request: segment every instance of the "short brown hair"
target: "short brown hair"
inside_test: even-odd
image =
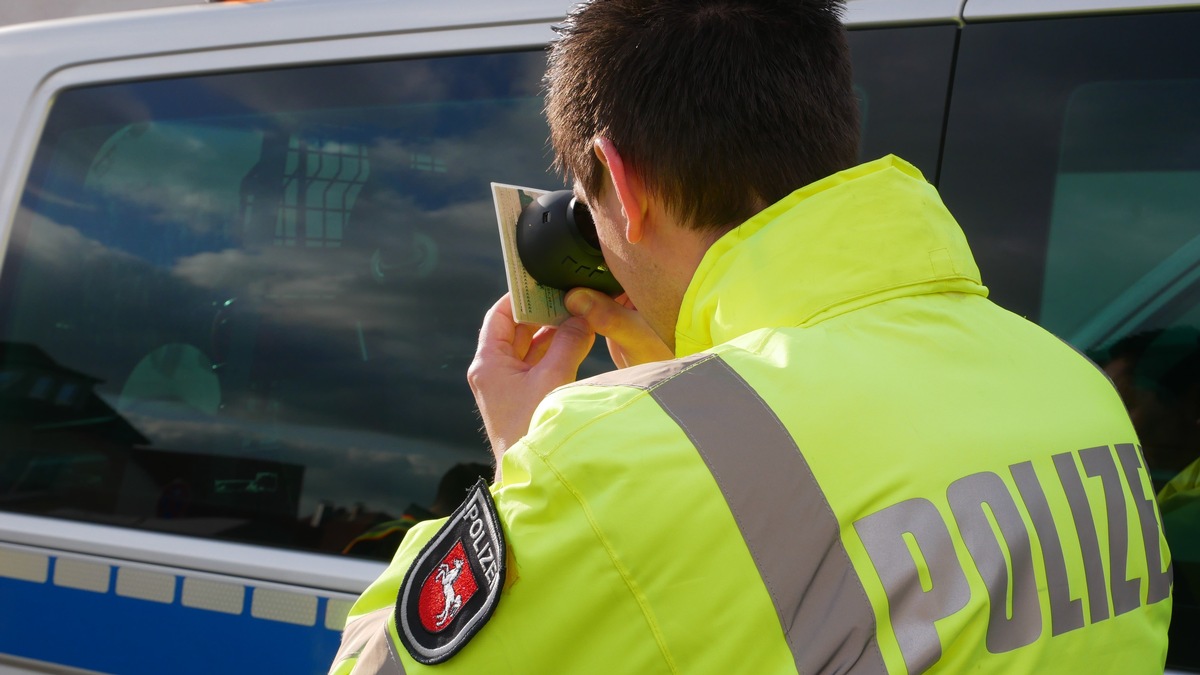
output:
[[[551,46],[546,81],[546,109],[558,170],[580,181],[586,194],[598,195],[604,173],[591,147],[595,136],[609,137],[625,160],[675,216],[697,229],[724,229],[738,224],[797,188],[856,164],[859,138],[858,111],[844,29],[841,23],[843,0],[595,0],[577,7],[557,30],[560,36]]]

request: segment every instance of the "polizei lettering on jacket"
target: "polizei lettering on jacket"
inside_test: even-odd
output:
[[[934,624],[967,607],[972,592],[951,531],[953,526],[986,588],[989,610],[985,647],[992,653],[1008,652],[1032,643],[1041,636],[1047,622],[1051,638],[1169,598],[1172,585],[1172,565],[1164,559],[1157,508],[1142,479],[1146,468],[1139,448],[1130,443],[1064,453],[1052,457],[1053,474],[1038,476],[1031,461],[1008,466],[1015,493],[996,472],[979,472],[953,481],[945,492],[953,523],[948,521],[931,500],[913,497],[855,521],[855,528],[886,592],[892,629],[909,673],[922,673],[941,658],[942,646]],[[1035,564],[1043,569],[1048,595],[1048,616],[1043,616]],[[1130,576],[1128,568],[1131,546],[1135,556],[1144,556],[1147,574]],[[1088,489],[1103,496],[1103,520],[1094,519]],[[1069,508],[1069,515],[1060,507],[1056,518],[1052,512],[1049,495]],[[1030,535],[1040,543],[1040,559],[1035,561]],[[1082,559],[1082,580],[1077,565],[1067,566],[1068,555],[1073,562]],[[1128,499],[1137,523],[1130,523]]]
[[[494,588],[500,579],[497,552],[494,547],[493,540],[486,536],[488,526],[484,520],[477,501],[472,501],[465,515],[469,521],[468,532],[471,547],[474,552],[477,563],[482,567],[489,586]]]

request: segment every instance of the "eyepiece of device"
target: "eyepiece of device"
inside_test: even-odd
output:
[[[569,189],[545,194],[524,208],[517,222],[516,240],[519,257],[530,275],[540,284],[564,290],[579,287],[593,288],[612,296],[620,294],[622,289],[605,264],[593,219],[587,206],[578,201]]]

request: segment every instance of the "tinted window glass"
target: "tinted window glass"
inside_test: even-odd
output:
[[[1046,268],[1041,307],[1043,325],[1077,344],[1092,346],[1129,331],[1153,327],[1146,324],[1156,309],[1169,302],[1196,267],[1200,242],[1200,202],[1195,197],[1200,180],[1200,80],[1099,82],[1077,87],[1068,103],[1062,134],[1062,152],[1056,173],[1049,227]]]
[[[984,277],[996,300],[1038,321],[1091,356],[1109,374],[1130,411],[1140,441],[1174,561],[1175,601],[1168,660],[1173,666],[1200,667],[1200,656],[1192,640],[1200,617],[1200,410],[1200,204],[1194,196],[1200,192],[1200,65],[1192,55],[1200,14],[1181,13],[970,26],[964,29],[942,175],[943,197],[959,216],[977,252]]]
[[[849,42],[853,57],[856,91],[859,96],[863,130],[861,159],[871,160],[890,154],[896,154],[917,166],[929,181],[936,181],[945,107],[957,30],[954,26],[854,30],[849,32]]]
[[[314,68],[128,84],[65,92],[54,106],[21,207],[3,272],[0,335],[0,503],[4,508],[169,531],[329,551],[384,555],[371,546],[451,503],[490,463],[464,377],[481,315],[505,289],[488,181],[551,187],[538,88],[545,57],[534,53]],[[463,463],[451,477],[439,502],[439,480]],[[360,532],[387,523],[357,542]]]

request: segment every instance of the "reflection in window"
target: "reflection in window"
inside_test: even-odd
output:
[[[341,245],[345,225],[358,195],[371,173],[366,146],[342,143],[335,140],[306,140],[293,137],[289,142],[283,177],[283,200],[278,210],[275,237],[276,245],[319,247],[337,247]]]
[[[1047,255],[1047,273],[1043,293],[1042,323],[1049,329],[1089,348],[1157,321],[1156,328],[1165,326],[1152,316],[1200,276],[1200,202],[1195,197],[1200,178],[1200,81],[1165,82],[1099,83],[1079,87],[1072,96],[1063,130],[1062,151],[1056,180]]]
[[[559,181],[548,173],[539,85],[545,56],[529,53],[331,66],[111,85],[65,92],[56,100],[22,202],[0,284],[0,508],[187,534],[362,556],[387,557],[412,519],[444,513],[460,482],[475,480],[490,463],[465,377],[482,314],[505,289],[489,181],[553,188]],[[474,471],[440,495],[438,483],[464,465]]]

